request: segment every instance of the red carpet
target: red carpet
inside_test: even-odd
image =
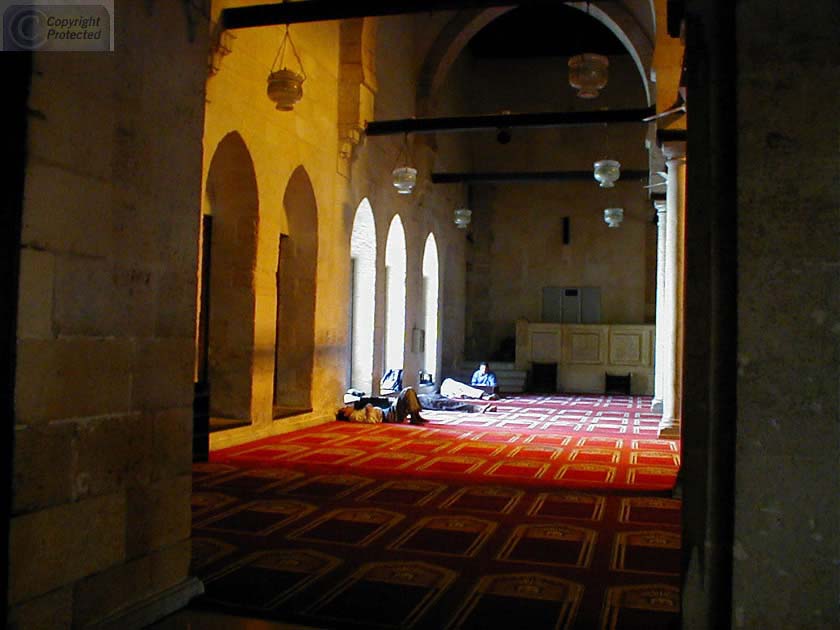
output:
[[[609,416],[588,413],[579,430],[559,422],[574,405],[545,399],[530,407],[525,400],[499,401],[500,414],[427,413],[435,422],[422,428],[403,425],[364,426],[337,422],[214,453],[211,463],[194,466],[194,572],[206,582],[202,606],[322,628],[678,628],[680,503],[676,499],[627,492],[640,487],[669,488],[678,460],[678,445],[668,442],[656,449],[631,406],[625,423],[601,422]],[[673,463],[666,467],[645,458],[668,453]],[[616,469],[608,485],[597,482],[605,468]],[[626,428],[623,433],[598,434],[601,429],[614,432],[614,423]],[[529,413],[540,426],[521,426]],[[591,412],[616,409],[612,405],[586,408]],[[670,475],[652,475],[649,469],[666,469]],[[570,490],[570,486],[594,488],[589,492]],[[606,487],[621,489],[622,494],[607,494]]]
[[[472,483],[498,483],[514,481],[522,484],[622,490],[665,490],[673,487],[680,462],[679,441],[657,439],[659,415],[648,412],[650,398],[618,396],[522,396],[498,400],[496,413],[474,414],[424,410],[422,414],[432,422],[421,427],[389,424],[370,425],[336,422],[213,452],[213,462],[253,466],[293,465],[302,470],[340,469],[350,472],[371,471],[431,479],[469,478]]]

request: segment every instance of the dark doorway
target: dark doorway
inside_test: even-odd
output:
[[[280,233],[278,240],[277,270],[275,279],[276,285],[276,297],[277,295],[275,314],[276,327],[274,361],[274,374],[277,375],[282,366],[279,359],[280,353],[279,341],[281,337],[281,328],[283,315],[281,305],[281,297],[283,294],[283,287],[282,285],[284,273],[283,267],[284,263],[283,253],[284,249],[284,241],[288,240],[288,235]],[[273,397],[274,417],[283,416],[279,409],[277,382],[274,382]]]
[[[2,514],[0,518],[0,563],[0,592],[2,592],[0,618],[4,624],[8,616],[9,574],[9,537],[12,503],[12,491],[15,411],[14,402],[20,247],[25,175],[27,159],[26,147],[28,114],[27,107],[30,85],[32,58],[30,53],[19,52],[2,54],[2,73],[6,86],[2,107],[4,126],[4,151],[7,167],[2,170],[2,209],[0,222],[3,244],[0,248],[0,295],[4,296],[0,301],[0,338],[2,362],[0,366],[0,412],[6,421],[5,438],[0,439],[0,468],[0,498]]]
[[[209,330],[210,286],[213,216],[203,214],[201,229],[201,250],[198,328],[195,386],[193,408],[193,461],[207,461],[209,454],[210,403],[209,368]]]
[[[532,363],[530,391],[537,393],[555,393],[557,390],[557,363]]]

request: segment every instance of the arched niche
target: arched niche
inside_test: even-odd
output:
[[[211,160],[206,186],[206,210],[208,218],[203,223],[204,252],[201,289],[203,309],[198,319],[205,321],[204,334],[200,336],[199,356],[207,358],[198,378],[206,377],[210,392],[210,416],[216,418],[250,420],[255,317],[254,273],[256,261],[259,201],[255,170],[249,150],[238,132],[231,132],[220,141]]]
[[[439,287],[440,269],[437,244],[433,232],[427,237],[424,249],[422,268],[423,286],[424,321],[425,338],[424,343],[424,371],[432,375],[434,379],[438,380],[438,342],[439,320]]]
[[[373,212],[369,202],[365,197],[360,203],[356,211],[352,229],[350,249],[351,261],[351,331],[350,386],[368,393],[373,392],[374,329],[376,297],[375,293],[376,271],[376,231]]]
[[[292,174],[286,188],[283,202],[289,233],[281,234],[278,240],[275,361],[274,416],[277,417],[310,409],[315,342],[316,277],[318,258],[318,227],[317,204],[310,178],[303,167],[299,166]]]
[[[386,301],[385,344],[385,371],[392,369],[403,369],[404,362],[405,330],[406,316],[405,312],[406,294],[406,245],[403,225],[399,215],[395,215],[390,225],[386,243],[385,269]]]

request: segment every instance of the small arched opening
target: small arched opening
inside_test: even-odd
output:
[[[376,233],[373,213],[368,199],[363,199],[356,210],[351,237],[351,349],[349,382],[351,387],[369,393],[373,391],[374,328],[376,267]]]
[[[424,250],[422,271],[423,283],[424,325],[425,333],[423,371],[434,380],[438,380],[438,340],[439,318],[439,262],[437,244],[433,232],[427,236]]]
[[[385,360],[384,371],[395,370],[402,370],[404,362],[405,330],[406,272],[406,245],[403,225],[399,215],[395,215],[391,222],[387,238],[385,263],[386,305],[385,340]]]

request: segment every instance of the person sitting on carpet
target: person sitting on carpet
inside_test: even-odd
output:
[[[467,385],[450,378],[445,379],[441,385],[440,392],[443,396],[451,398],[469,398],[495,400],[499,398],[496,393],[497,385],[497,379],[495,373],[489,371],[489,364],[483,361],[472,375],[471,384]]]
[[[421,417],[420,413],[422,407],[413,388],[407,387],[402,389],[394,402],[387,398],[362,398],[351,405],[346,405],[338,409],[336,413],[336,420],[374,424],[383,423],[404,423],[406,418],[410,417],[410,424],[417,425],[425,424],[429,421]]]
[[[494,372],[489,370],[489,365],[486,361],[482,361],[479,365],[479,368],[473,373],[470,385],[474,387],[497,387],[497,378]]]

